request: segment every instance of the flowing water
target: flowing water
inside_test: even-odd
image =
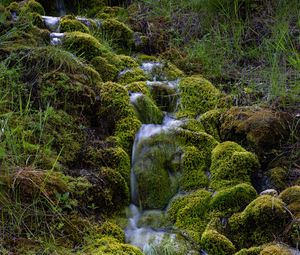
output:
[[[59,16],[63,16],[66,15],[66,12],[64,0],[56,0],[56,8]]]

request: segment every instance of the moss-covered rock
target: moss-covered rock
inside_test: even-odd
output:
[[[281,236],[288,221],[289,217],[288,213],[285,208],[284,203],[278,198],[273,197],[268,195],[264,195],[259,197],[253,201],[245,208],[243,212],[238,214],[234,214],[229,220],[229,226],[231,227],[232,235],[233,239],[238,246],[243,247],[249,247],[255,245],[260,245],[269,242],[273,241],[277,237]]]
[[[293,253],[286,246],[279,244],[275,244],[273,245],[269,245],[262,250],[259,254],[260,255],[292,255]]]
[[[242,249],[233,255],[259,255],[263,248],[261,247],[252,247],[248,249]]]
[[[201,241],[201,247],[210,254],[213,255],[232,255],[235,251],[235,247],[231,241],[225,236],[214,230],[207,230],[202,234]]]
[[[180,100],[179,109],[176,116],[182,117],[186,116],[191,117],[197,117],[197,116],[215,108],[221,95],[220,91],[213,86],[209,81],[200,76],[193,76],[184,78],[180,81],[179,86],[179,92]]]
[[[136,82],[130,83],[125,85],[125,88],[131,93],[141,93],[147,96],[150,96],[150,92],[146,82],[144,81],[139,81],[141,82]]]
[[[108,18],[103,21],[101,25],[101,29],[104,34],[109,38],[119,47],[127,49],[132,47],[133,45],[133,31],[127,26],[123,23],[117,20],[112,18]]]
[[[220,141],[220,130],[219,132],[220,127],[221,123],[220,125],[221,110],[217,109],[216,109],[205,112],[204,115],[203,113],[199,119],[200,123],[203,125],[205,132],[211,135],[218,141]]]
[[[164,116],[163,112],[159,109],[153,101],[152,99],[145,95],[141,94],[135,94],[136,96],[131,102],[133,105],[135,109],[136,114],[140,121],[144,124],[152,124],[150,123],[157,124],[161,124]]]
[[[109,63],[109,62],[106,58],[98,56],[98,57],[93,58],[91,62],[95,69],[100,75],[103,81],[105,82],[110,81],[114,81],[118,73],[118,69],[113,65]]]
[[[76,32],[89,33],[89,28],[85,25],[79,21],[74,18],[75,19],[67,18],[62,18],[60,24],[60,32],[64,33],[65,32]]]
[[[119,82],[123,84],[128,84],[134,82],[141,81],[145,81],[146,79],[145,73],[144,72],[141,68],[137,67],[138,68],[132,68],[126,69],[120,72],[118,76],[118,82]]]
[[[38,2],[34,0],[29,0],[23,7],[21,11],[25,13],[37,13],[41,15],[45,15],[45,11],[42,5]]]
[[[205,190],[201,189],[184,196],[180,196],[176,197],[171,201],[169,206],[167,210],[167,214],[169,218],[175,225],[177,227],[186,233],[200,245],[201,236],[204,231],[207,224],[209,220],[208,215],[209,201],[211,197],[211,193]]]
[[[259,107],[234,107],[222,114],[220,132],[222,140],[232,140],[250,146],[255,149],[256,153],[260,156],[269,153],[287,139],[289,132],[289,127],[288,122],[289,118],[287,114],[268,109],[264,109]]]
[[[240,184],[233,187],[231,187],[218,191],[216,195],[215,194],[210,202],[210,206],[211,210],[214,210],[221,213],[223,215],[228,215],[232,213],[240,212],[241,211],[251,202],[255,199],[257,195],[256,191],[251,185],[247,184]]]
[[[111,222],[108,221],[101,225],[101,226],[98,231],[98,234],[102,235],[100,236],[105,236],[112,237],[119,241],[119,242],[124,243],[125,241],[125,234],[123,230],[118,226],[115,224]]]
[[[69,33],[65,33],[65,36],[63,44],[65,48],[80,57],[82,57],[88,60],[90,60],[97,56],[100,56],[108,52],[108,51],[105,46],[100,43],[96,38],[88,34],[80,32],[67,32]]]
[[[189,190],[197,188],[202,188],[207,187],[209,183],[209,179],[205,172],[207,169],[207,162],[201,150],[198,149],[194,146],[186,146],[183,150],[184,153],[182,159],[182,175],[180,178],[180,187],[185,190]]]
[[[212,152],[211,163],[210,169],[212,177],[210,187],[218,190],[223,188],[242,183],[250,183],[251,178],[250,177],[252,173],[256,171],[259,167],[259,163],[257,158],[254,154],[247,151],[238,144],[233,142],[228,141],[220,144],[215,147]]]
[[[268,178],[268,188],[273,188],[278,191],[281,191],[288,187],[288,183],[287,176],[288,178],[288,170],[284,167],[280,167],[278,166],[267,171],[266,175]]]
[[[178,186],[175,174],[177,170],[172,163],[177,149],[174,141],[170,140],[170,135],[166,134],[158,134],[158,135],[143,139],[140,142],[135,150],[135,156],[133,170],[136,176],[140,203],[145,208],[157,209],[162,208],[166,205],[171,197],[175,195]]]

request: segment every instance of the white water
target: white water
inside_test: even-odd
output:
[[[42,16],[42,18],[47,29],[48,29],[52,32],[59,32],[60,17],[44,16]]]
[[[50,33],[50,44],[54,46],[61,45],[62,43],[62,41],[65,35],[63,34],[65,33]]]

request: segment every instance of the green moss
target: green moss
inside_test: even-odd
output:
[[[260,245],[274,240],[274,238],[278,237],[282,234],[288,220],[289,216],[287,212],[284,207],[284,203],[279,199],[268,195],[264,195],[257,198],[253,201],[245,208],[243,212],[238,214],[234,214],[229,220],[229,225],[231,228],[232,236],[236,243],[241,247],[248,247],[254,245]]]
[[[159,109],[153,101],[152,99],[145,95],[141,94],[135,99],[132,103],[134,106],[136,114],[140,121],[144,124],[152,124],[150,123],[157,124],[161,124],[164,116],[163,112]]]
[[[184,76],[184,73],[173,64],[169,62],[165,62],[163,66],[163,71],[166,80],[175,80]]]
[[[29,12],[34,13],[32,12],[37,13],[41,15],[45,15],[45,11],[42,5],[34,0],[29,0],[24,6],[22,10],[23,11],[29,13]]]
[[[203,125],[205,132],[211,135],[218,141],[220,141],[220,133],[219,129],[221,124],[220,123],[221,112],[219,109],[215,109],[204,113],[201,116],[199,119],[200,123]]]
[[[205,132],[204,128],[200,121],[199,121],[195,119],[188,119],[184,124],[182,127],[185,129],[190,130],[188,131],[199,132]]]
[[[105,46],[100,43],[96,38],[88,34],[80,32],[67,32],[69,33],[65,33],[65,37],[64,42],[63,44],[65,48],[80,57],[82,57],[88,60],[90,60],[97,56],[100,56],[108,52],[108,51]]]
[[[270,169],[267,173],[267,174],[270,179],[270,180],[272,187],[278,191],[280,191],[286,188],[287,188],[287,178],[288,170],[282,167],[277,167]]]
[[[300,218],[300,186],[293,186],[288,188],[287,188],[283,191],[280,193],[279,198],[281,198],[283,202],[287,205],[288,208],[297,220],[298,219]]]
[[[111,65],[107,59],[99,56],[94,58],[93,58],[91,62],[95,69],[100,75],[103,81],[105,82],[110,81],[114,81],[118,73],[118,69],[113,65]]]
[[[123,70],[121,69],[130,68],[134,68],[139,66],[137,62],[131,57],[126,55],[120,54],[121,55],[117,55],[115,56],[119,59],[120,63],[116,63],[116,65],[119,69]]]
[[[176,116],[182,117],[186,116],[191,117],[196,117],[201,114],[207,111],[215,108],[221,95],[220,91],[213,86],[209,81],[200,76],[193,76],[184,78],[180,81],[179,86],[179,92],[180,100],[179,109]]]
[[[208,186],[209,182],[208,176],[206,175],[205,171],[207,166],[206,164],[206,160],[204,156],[201,152],[200,150],[193,146],[189,146],[184,148],[184,153],[182,159],[182,176],[180,179],[180,185],[184,190],[188,190],[198,188],[203,188]]]
[[[122,229],[118,226],[117,225],[107,221],[101,226],[98,232],[101,236],[105,236],[112,237],[119,241],[119,242],[124,243],[125,241],[125,235]]]
[[[148,89],[147,85],[145,81],[141,81],[139,82],[135,82],[127,84],[125,87],[129,92],[141,93],[147,96],[150,96],[149,87]]]
[[[212,175],[212,181],[210,186],[215,189],[219,189],[238,184],[245,182],[246,183],[250,183],[250,178],[251,174],[259,168],[259,164],[258,160],[255,155],[247,151],[239,145],[233,142],[228,141],[220,144],[213,149],[212,153],[210,170]]]
[[[252,247],[248,249],[242,249],[238,252],[233,255],[259,255],[263,248],[261,247]]]
[[[119,74],[118,78],[118,82],[125,84],[127,84],[138,81],[145,81],[146,79],[146,77],[144,71],[138,67],[137,68],[127,69],[126,69],[120,74]]]
[[[62,19],[60,23],[60,30],[62,33],[67,32],[76,32],[89,33],[89,28],[85,25],[79,21],[75,19],[63,18]]]
[[[211,193],[205,190],[201,189],[184,196],[175,197],[171,202],[167,211],[167,214],[171,221],[174,222],[175,226],[187,233],[191,237],[199,244],[200,242],[201,236],[205,229],[206,225],[208,222],[208,208],[209,201],[211,197]]]
[[[124,118],[117,122],[116,127],[115,133],[114,134],[117,138],[117,142],[126,152],[130,153],[132,148],[133,142],[136,134],[140,127],[142,123],[135,117],[128,117]]]
[[[91,244],[84,248],[83,250],[84,254],[89,255],[143,255],[143,253],[137,248],[128,244],[125,244],[121,243],[114,238],[110,237],[102,237],[102,238],[91,241]],[[81,250],[78,254],[82,254]]]
[[[112,18],[108,18],[103,21],[101,25],[101,29],[104,34],[109,38],[119,47],[127,49],[132,47],[133,43],[133,31],[123,23],[117,20]]]
[[[213,255],[232,255],[235,251],[235,247],[230,240],[223,235],[218,232],[214,230],[207,230],[202,234],[201,241],[201,247],[210,254]]]
[[[239,212],[243,210],[250,202],[256,198],[257,194],[254,188],[248,184],[239,184],[239,185],[221,190],[214,196],[210,202],[210,206],[211,210],[213,210],[217,211],[226,216],[232,213]]]
[[[176,153],[176,144],[171,140],[169,135],[165,134],[158,134],[147,139],[143,139],[135,150],[135,156],[133,169],[136,176],[140,202],[144,208],[163,208],[168,202],[171,197],[175,195],[178,187],[176,175],[176,164],[173,164],[174,157]]]
[[[260,255],[290,255],[294,254],[288,249],[289,248],[280,244],[273,244],[275,245],[270,245],[264,248],[259,254]]]
[[[90,111],[92,105],[96,99],[96,95],[93,89],[90,81],[88,81],[86,76],[82,74],[69,74],[65,72],[56,72],[50,72],[42,75],[39,81],[39,95],[41,103],[45,108],[48,104],[49,105],[57,109],[62,109],[70,113],[79,113],[86,112]],[[74,102],[71,105],[70,102]]]

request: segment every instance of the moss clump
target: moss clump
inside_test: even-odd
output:
[[[207,230],[202,234],[201,241],[201,247],[210,254],[213,255],[232,255],[235,251],[235,247],[231,241],[226,237],[218,232],[214,230]]]
[[[214,196],[210,202],[210,206],[211,210],[217,211],[226,216],[231,214],[234,213],[242,211],[249,203],[255,199],[257,195],[256,191],[251,185],[247,184],[239,184],[239,185],[221,190]]]
[[[270,184],[272,188],[276,189],[278,191],[285,190],[283,189],[287,188],[287,179],[288,171],[286,168],[282,167],[276,167],[271,169],[267,172],[267,176],[268,176],[270,180]]]
[[[263,248],[261,247],[252,247],[248,249],[242,249],[238,252],[233,255],[259,255]]]
[[[141,93],[147,96],[151,96],[150,95],[149,89],[146,82],[144,81],[139,81],[141,82],[136,82],[130,83],[125,85],[125,87],[129,92],[136,93]]]
[[[123,84],[129,84],[133,82],[140,81],[145,81],[146,79],[145,73],[144,72],[141,68],[137,67],[137,68],[126,69],[121,72],[118,76],[118,82],[122,83]]]
[[[274,238],[278,237],[282,234],[288,220],[289,216],[287,212],[284,207],[284,203],[279,199],[268,195],[264,195],[259,197],[253,201],[245,208],[243,212],[238,214],[234,214],[229,220],[229,225],[231,228],[233,238],[237,244],[241,247],[249,247],[253,245],[260,245],[274,240]]]
[[[289,135],[288,115],[280,112],[276,112],[270,109],[265,109],[258,107],[233,107],[226,112],[222,114],[220,132],[222,140],[229,140],[236,141],[243,144],[248,145],[255,149],[258,155],[263,155],[278,147]]]
[[[112,237],[119,241],[119,242],[124,243],[125,241],[125,235],[122,229],[118,226],[117,225],[107,221],[102,225],[98,231],[98,232],[101,236],[105,236]]]
[[[22,12],[26,12],[37,13],[41,15],[45,15],[45,11],[42,5],[34,0],[29,0],[24,6],[22,9]]]
[[[175,197],[171,202],[167,211],[167,214],[169,218],[175,225],[177,227],[185,232],[195,240],[200,245],[201,236],[204,231],[206,226],[208,222],[208,214],[209,206],[208,208],[209,201],[211,197],[211,193],[205,190],[201,189],[184,196]]]
[[[219,109],[215,109],[204,113],[201,116],[199,119],[200,123],[203,125],[205,132],[211,135],[218,141],[220,141],[221,140],[220,135],[220,131],[219,131],[221,123],[220,122],[221,112]]]
[[[211,170],[212,178],[211,187],[218,190],[232,185],[236,185],[242,183],[250,183],[250,175],[254,172],[259,168],[259,164],[258,160],[255,155],[247,151],[238,144],[233,142],[228,141],[220,144],[215,147],[212,152],[211,163],[210,172]]]
[[[208,186],[209,182],[208,176],[207,176],[205,172],[207,168],[207,162],[202,152],[194,146],[186,146],[188,147],[184,147],[184,153],[182,159],[182,176],[180,179],[180,186],[185,190],[189,190],[197,188],[203,188]]]
[[[171,197],[175,195],[178,187],[175,172],[176,174],[176,164],[173,164],[173,160],[176,152],[176,144],[170,139],[170,135],[166,134],[158,134],[141,140],[138,146],[135,150],[133,170],[136,176],[139,195],[141,205],[145,208],[163,208],[168,202]]]
[[[89,28],[85,25],[79,21],[75,19],[65,18],[63,18],[60,23],[60,30],[62,33],[67,32],[76,32],[89,33]]]
[[[84,248],[79,254],[82,254],[82,252],[87,255],[114,255],[112,254],[119,255],[143,255],[143,253],[137,248],[128,244],[120,243],[119,241],[112,237],[101,237],[103,238],[95,239],[90,241],[91,244]]]
[[[115,19],[109,18],[103,21],[101,25],[101,29],[104,34],[109,38],[119,47],[126,49],[131,48],[133,44],[133,31],[123,23]]]
[[[134,106],[136,114],[140,121],[144,124],[152,124],[150,123],[157,124],[161,124],[164,116],[163,112],[159,109],[153,101],[152,99],[145,95],[141,94],[136,97],[136,99],[131,102]]]
[[[163,66],[163,71],[166,80],[175,80],[180,78],[184,76],[184,73],[173,64],[169,62],[165,62]]]
[[[275,245],[270,245],[264,248],[259,254],[260,255],[292,255],[293,253],[286,247],[282,245],[278,244],[273,244]]]
[[[103,55],[103,54],[108,52],[108,51],[105,46],[104,46],[94,37],[88,34],[80,32],[67,32],[69,33],[65,33],[65,37],[64,42],[63,44],[65,48],[80,57],[82,57],[88,60],[92,60],[94,57]]]
[[[220,91],[213,86],[209,81],[200,76],[193,76],[184,78],[180,81],[179,86],[179,92],[180,100],[179,109],[176,116],[182,117],[186,116],[191,117],[196,117],[201,114],[205,113],[207,111],[215,108],[221,95]]]
[[[57,109],[62,109],[70,113],[80,113],[87,112],[91,111],[91,105],[95,102],[96,98],[96,94],[92,88],[92,85],[85,75],[81,74],[71,74],[64,72],[60,72],[50,72],[45,74],[40,77],[39,84],[39,98],[42,104],[45,108],[48,104]],[[71,105],[70,102],[74,102]]]
[[[100,75],[103,81],[105,82],[110,81],[114,81],[118,73],[118,69],[113,65],[109,63],[109,62],[106,58],[98,56],[98,57],[93,58],[91,62],[95,69]]]
[[[132,148],[133,142],[136,134],[140,127],[142,123],[135,117],[128,117],[124,118],[117,122],[116,127],[116,129],[114,135],[116,136],[118,145],[122,147],[126,152],[130,153]]]
[[[198,120],[194,119],[189,119],[183,124],[182,128],[186,129],[193,132],[200,132],[205,133],[205,131],[203,125]]]

